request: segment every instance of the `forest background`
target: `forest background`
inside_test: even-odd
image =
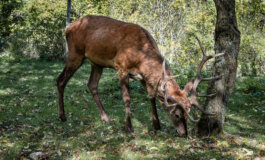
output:
[[[117,77],[117,72],[111,69],[105,69],[99,85],[99,95],[106,110],[112,122],[108,124],[101,122],[98,110],[86,85],[91,68],[87,60],[75,74],[69,82],[65,91],[65,105],[67,121],[63,123],[58,120],[57,110],[58,102],[56,83],[55,78],[63,71],[65,56],[65,37],[67,0],[0,0],[0,123],[0,159],[35,159],[71,159],[213,159],[262,159],[265,155],[265,127],[264,123],[265,109],[265,46],[265,36],[264,32],[265,20],[265,0],[236,0],[236,10],[238,26],[241,33],[241,39],[236,83],[234,91],[229,100],[224,127],[224,134],[204,137],[197,137],[194,131],[195,126],[189,122],[189,134],[188,138],[178,137],[161,105],[157,107],[162,130],[154,132],[151,121],[151,110],[145,90],[138,81],[130,81],[132,122],[135,129],[135,133],[127,134],[123,130],[125,115],[121,91]],[[186,82],[194,76],[202,54],[194,35],[200,39],[208,54],[214,54],[214,39],[216,16],[214,0],[72,0],[71,22],[88,14],[108,16],[120,20],[138,24],[148,30],[157,42],[161,54],[165,55],[174,74],[180,75],[176,80],[182,89]],[[212,73],[213,60],[206,64],[203,73],[203,77],[210,77]],[[207,83],[202,83],[197,91],[206,92]],[[200,114],[192,109],[191,113],[195,118],[200,119]],[[198,98],[203,107],[204,99]]]
[[[194,1],[188,0],[151,0],[147,1],[141,0],[81,0],[77,1],[72,1],[71,22],[88,14],[109,16],[116,19],[141,25],[149,31],[158,43],[161,53],[166,55],[169,62],[181,73],[192,71],[198,64],[197,60],[201,55],[198,45],[195,40],[194,35],[198,36],[209,53],[213,53],[214,39],[213,41],[216,16],[216,10],[213,1],[201,0]],[[49,59],[50,60],[64,57],[65,51],[65,36],[66,13],[67,3],[63,0],[1,0],[0,7],[1,12],[0,27],[0,42],[1,50],[12,56],[21,56],[31,58]],[[236,0],[236,10],[239,29],[241,32],[241,41],[239,59],[239,66],[238,73],[244,75],[253,75],[264,74],[265,66],[265,37],[264,33],[265,19],[265,2],[262,0]]]

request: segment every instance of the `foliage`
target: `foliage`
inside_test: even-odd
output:
[[[17,10],[21,7],[23,3],[21,1],[15,0],[2,0],[0,4],[1,15],[0,18],[0,33],[1,37],[8,37],[12,31],[12,27],[20,21],[22,17],[16,14]]]
[[[119,82],[114,79],[118,76],[115,71],[110,69],[105,69],[99,85],[99,95],[112,122],[108,124],[101,121],[98,110],[86,86],[90,66],[87,61],[77,72],[67,85],[65,95],[65,108],[68,121],[64,123],[58,119],[57,110],[57,90],[55,84],[55,78],[61,71],[64,64],[61,62],[12,58],[5,56],[0,56],[0,79],[1,83],[0,90],[0,159],[28,159],[31,154],[41,152],[41,159],[253,159],[257,157],[264,157],[265,151],[264,98],[264,77],[253,78],[249,77],[243,77],[239,79],[229,107],[225,127],[226,134],[220,137],[212,137],[196,138],[191,130],[188,138],[177,137],[176,133],[163,109],[158,105],[158,113],[162,125],[162,130],[155,133],[152,127],[151,118],[151,108],[146,93],[139,82],[131,81],[131,100],[132,120],[135,130],[134,134],[127,134],[123,129],[125,122],[125,114]]]
[[[216,14],[214,2],[202,0],[197,1],[183,0],[152,0],[148,1],[138,0],[80,0],[78,1],[72,1],[72,21],[88,14],[109,16],[121,20],[139,24],[148,30],[153,36],[157,42],[162,54],[165,54],[169,63],[177,69],[177,72],[184,73],[194,69],[198,62],[197,59],[202,56],[199,47],[193,35],[198,35],[209,54],[214,52],[214,42],[213,38],[215,25]],[[64,35],[66,16],[66,1],[62,0],[39,0],[35,1],[31,0],[3,0],[0,4],[1,13],[0,28],[2,43],[9,53],[31,57],[50,59],[56,59],[64,55],[65,42]],[[241,32],[241,51],[239,55],[239,73],[245,75],[253,75],[264,74],[265,66],[265,53],[264,46],[265,40],[264,33],[264,9],[265,3],[261,0],[236,0],[236,10],[239,28]],[[212,62],[206,65],[211,66]]]
[[[264,123],[265,104],[264,82],[265,60],[264,13],[265,3],[261,0],[236,0],[236,10],[239,28],[241,32],[241,50],[239,54],[239,76],[234,93],[231,98],[224,127],[226,134],[220,137],[204,137],[200,139],[196,138],[190,129],[190,135],[187,139],[176,137],[174,130],[162,108],[158,107],[159,116],[161,120],[162,130],[155,133],[152,128],[149,102],[144,90],[138,82],[131,82],[132,109],[132,121],[135,128],[135,133],[127,134],[123,131],[124,119],[124,110],[119,83],[116,79],[116,71],[106,69],[100,82],[99,87],[100,96],[108,114],[112,121],[111,124],[106,124],[101,121],[97,108],[86,86],[90,67],[87,61],[74,76],[67,85],[65,95],[65,105],[68,121],[64,124],[57,119],[57,90],[55,86],[55,79],[61,71],[64,64],[56,59],[64,56],[64,36],[66,16],[66,0],[0,0],[0,83],[0,159],[27,159],[31,153],[42,152],[42,159],[202,159],[252,159],[265,156],[265,133]],[[89,14],[109,16],[121,20],[139,24],[145,28],[151,33],[158,43],[161,53],[166,55],[174,73],[182,75],[176,80],[182,87],[189,78],[194,76],[194,70],[202,53],[193,35],[198,35],[209,54],[213,54],[214,39],[213,41],[216,13],[213,1],[169,0],[80,0],[72,2],[72,21],[85,15]],[[198,90],[204,90],[208,85],[204,84]],[[211,61],[206,68],[211,68]],[[203,75],[211,74],[206,71]],[[27,58],[37,58],[32,60]]]
[[[54,4],[52,0],[47,1],[29,1],[25,2],[24,13],[23,25],[17,25],[15,30],[9,38],[8,40],[10,43],[10,48],[13,52],[15,54],[25,55],[33,57],[48,57],[46,56],[57,57],[63,55],[64,47],[64,36],[65,17],[66,13],[63,12],[66,7],[64,1],[57,1]],[[53,5],[50,4],[53,3]]]
[[[241,48],[239,56],[239,60],[241,65],[241,70],[243,75],[250,75],[255,76],[258,74],[265,74],[265,50],[264,46],[265,42],[264,30],[265,22],[265,2],[260,0],[256,0],[252,1],[248,0],[242,1],[243,0],[238,0],[237,7],[237,12],[238,22],[239,28],[241,32]]]

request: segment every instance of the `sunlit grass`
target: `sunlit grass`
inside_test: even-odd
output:
[[[214,159],[248,159],[264,156],[265,142],[264,114],[265,116],[264,77],[253,78],[249,77],[239,78],[234,93],[231,98],[227,113],[225,125],[225,135],[216,137],[198,138],[191,131],[189,138],[178,137],[163,109],[159,105],[158,112],[162,127],[162,131],[154,132],[152,125],[150,104],[147,96],[139,82],[131,81],[131,101],[132,121],[135,131],[131,134],[126,133],[123,128],[125,121],[125,113],[117,73],[110,69],[105,69],[99,84],[99,95],[108,115],[112,121],[109,125],[101,121],[98,110],[86,86],[90,71],[90,66],[87,62],[80,68],[69,82],[65,91],[65,108],[68,121],[64,123],[57,118],[57,91],[55,79],[63,69],[64,62],[53,62],[0,57],[0,159],[11,159],[28,158],[31,153],[42,152],[42,158],[53,159]]]

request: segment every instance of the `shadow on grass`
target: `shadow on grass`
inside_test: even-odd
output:
[[[211,147],[195,137],[185,138],[176,137],[176,133],[163,110],[158,106],[158,113],[161,121],[162,131],[154,132],[152,127],[150,105],[149,101],[145,92],[138,82],[131,82],[131,99],[132,121],[134,126],[135,132],[131,134],[125,133],[123,129],[125,122],[125,115],[119,82],[116,77],[117,75],[115,71],[109,69],[105,69],[99,85],[99,95],[105,108],[107,113],[112,121],[110,124],[106,124],[101,121],[98,110],[92,98],[90,93],[87,93],[87,83],[90,71],[90,64],[87,62],[80,68],[69,82],[65,90],[65,104],[66,114],[68,121],[64,123],[57,118],[57,91],[55,79],[63,69],[64,65],[62,62],[32,61],[23,59],[18,61],[3,61],[0,66],[0,78],[1,82],[0,91],[0,132],[0,159],[18,159],[22,157],[28,157],[30,153],[38,152],[42,152],[43,158],[50,159],[72,159],[76,158],[91,159],[209,159],[213,158],[220,159],[235,159],[235,155],[231,154],[223,154],[222,147]],[[263,134],[264,132],[253,129],[245,128],[240,120],[229,118],[229,122],[235,127],[235,135],[238,131],[249,134],[254,130],[258,134]],[[249,148],[256,151],[255,148]],[[237,148],[237,146],[231,148]]]
[[[264,77],[251,77],[245,78],[237,79],[236,87],[234,92],[231,98],[231,101],[228,109],[228,113],[226,117],[227,126],[230,133],[240,136],[244,137],[261,138],[265,138],[260,135],[265,135],[264,116],[265,118],[265,103],[264,98],[265,100],[264,81],[265,81]]]

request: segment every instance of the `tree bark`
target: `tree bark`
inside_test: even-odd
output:
[[[71,21],[71,0],[67,0],[67,15],[66,26],[66,30],[69,26]],[[66,59],[68,56],[68,49],[67,40],[66,42],[65,55]]]
[[[220,53],[225,53],[225,55],[221,57],[217,57],[214,64],[213,75],[216,76],[223,75],[221,79],[209,83],[207,94],[216,93],[216,96],[212,97],[206,99],[206,111],[215,113],[217,114],[213,116],[203,115],[198,124],[198,132],[199,136],[204,136],[215,135],[223,133],[223,126],[225,118],[226,110],[228,104],[229,98],[233,90],[235,84],[237,68],[237,62],[239,50],[240,42],[240,31],[238,30],[235,9],[235,0],[214,0],[217,12],[217,18],[215,30],[215,54]]]

